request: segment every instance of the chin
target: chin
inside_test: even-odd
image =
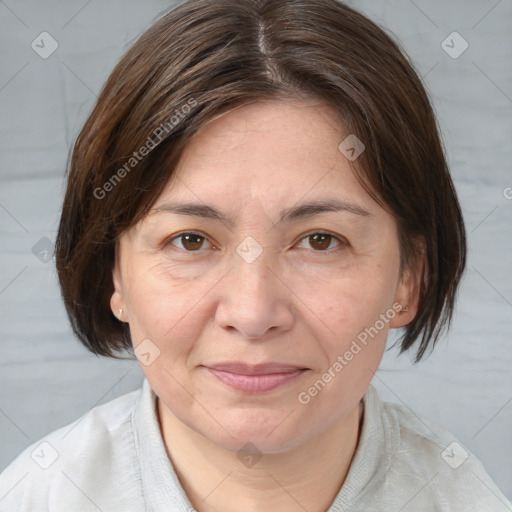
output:
[[[229,451],[237,452],[248,443],[252,443],[261,453],[278,453],[290,450],[301,443],[305,433],[303,425],[295,427],[285,419],[290,412],[284,414],[280,411],[265,415],[261,410],[244,415],[243,411],[239,411],[230,418],[224,416],[221,423],[224,428],[209,425],[204,429],[197,429],[202,435],[218,446]]]

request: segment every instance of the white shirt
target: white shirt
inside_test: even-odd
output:
[[[0,476],[0,512],[117,512],[165,512],[190,512],[194,511],[180,483],[165,449],[158,422],[155,395],[145,379],[142,388],[91,410],[75,422],[48,435],[23,451]],[[448,433],[432,425],[403,407],[381,401],[375,388],[371,385],[364,397],[364,415],[359,444],[346,479],[328,512],[511,512],[512,506],[489,477],[481,463]]]

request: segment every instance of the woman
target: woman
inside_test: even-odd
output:
[[[132,346],[146,377],[143,388],[99,407],[25,450],[2,474],[2,510],[204,511],[274,510],[349,511],[504,511],[512,508],[476,458],[448,433],[398,406],[382,402],[370,383],[382,357],[389,329],[403,328],[400,351],[415,350],[418,362],[449,323],[466,256],[465,232],[460,208],[447,167],[431,105],[418,76],[395,42],[364,16],[335,0],[189,0],[164,16],[139,39],[115,67],[76,142],[68,165],[68,181],[57,241],[57,268],[64,301],[76,336],[95,354],[117,357]]]

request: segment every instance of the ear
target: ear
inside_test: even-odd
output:
[[[395,304],[397,303],[401,306],[402,311],[398,310],[397,313],[390,322],[390,328],[396,328],[403,327],[412,321],[415,317],[418,311],[421,287],[423,281],[426,280],[426,273],[427,265],[425,244],[423,240],[417,243],[417,251],[412,264],[408,268],[404,269],[396,290],[395,297]]]
[[[113,313],[117,318],[121,321],[127,317],[126,302],[124,298],[120,268],[119,259],[119,250],[118,252],[119,247],[116,242],[115,260],[114,265],[112,272],[112,277],[114,289],[113,293],[110,300],[110,306]]]

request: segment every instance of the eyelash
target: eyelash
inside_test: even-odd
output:
[[[314,235],[324,235],[332,237],[332,239],[337,241],[338,245],[331,249],[319,250],[310,249],[314,252],[324,255],[330,254],[344,248],[350,244],[344,239],[338,237],[332,233],[320,231],[312,231],[302,236],[298,242],[302,242],[304,240],[309,238]],[[186,253],[198,253],[202,252],[202,248],[195,251],[191,251],[177,247],[172,244],[173,240],[179,239],[187,235],[194,235],[204,239],[204,240],[208,241],[208,237],[201,233],[192,231],[183,231],[169,238],[162,244],[164,248],[170,246]]]

